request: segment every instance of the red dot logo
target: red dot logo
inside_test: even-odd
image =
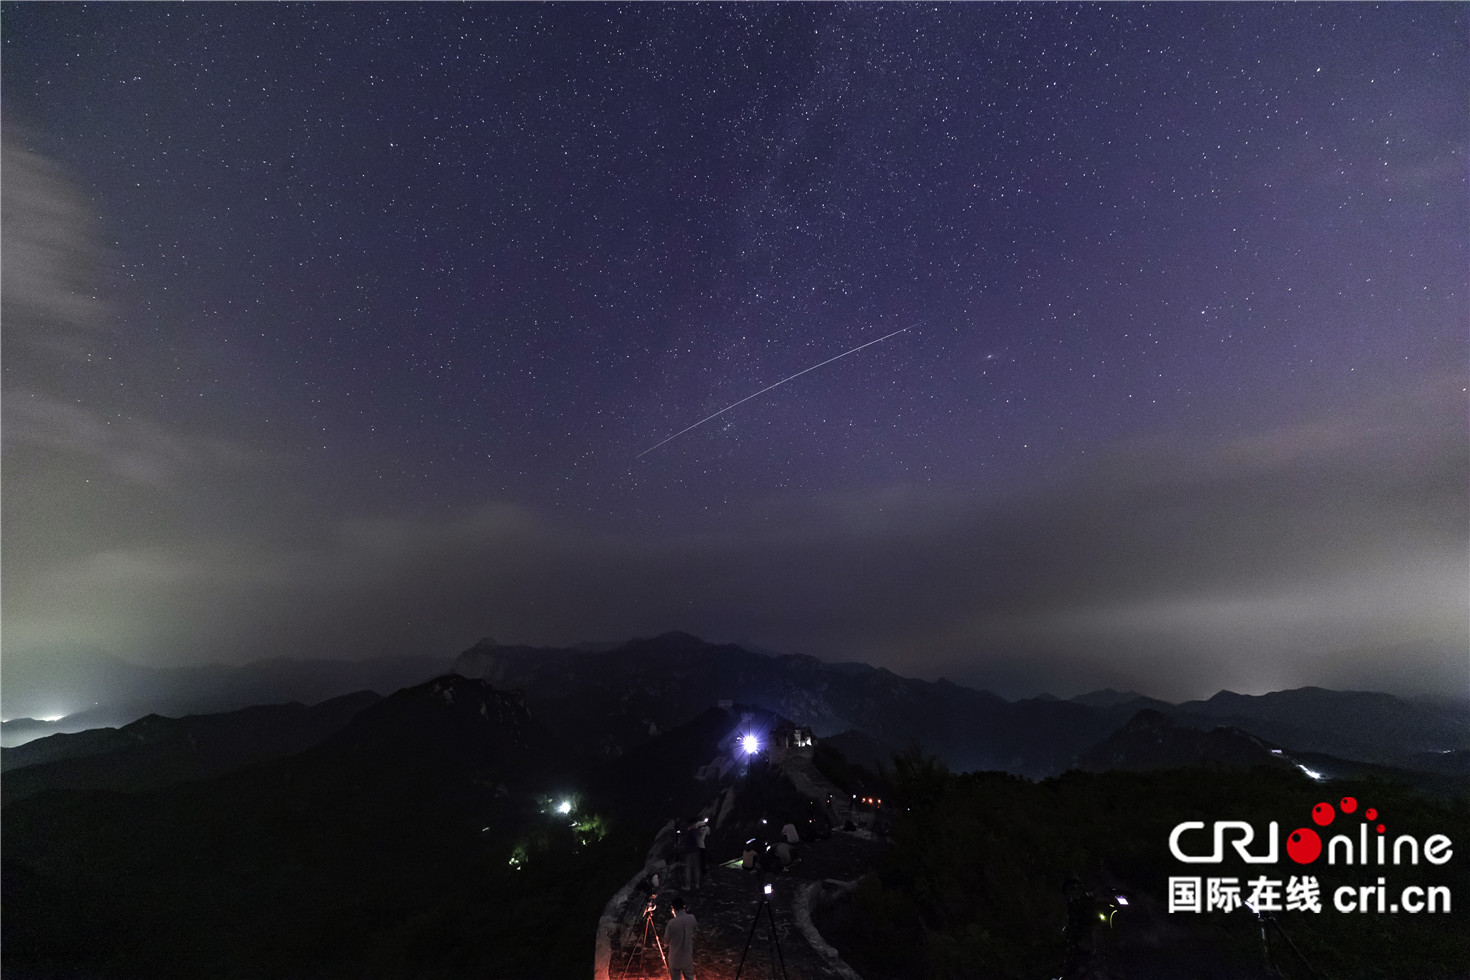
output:
[[[1378,834],[1385,834],[1385,824],[1378,824],[1376,828]]]
[[[1311,816],[1314,822],[1319,826],[1327,826],[1332,822],[1335,816],[1335,812],[1333,808],[1329,803],[1323,802],[1314,805]]]
[[[1366,810],[1364,815],[1366,820],[1371,822],[1377,819],[1378,814],[1375,808],[1370,807]]]
[[[1307,864],[1315,861],[1320,854],[1322,847],[1320,838],[1316,832],[1309,828],[1299,828],[1291,833],[1288,837],[1286,848],[1289,857],[1298,864]]]
[[[1353,797],[1344,797],[1340,802],[1340,807],[1343,813],[1354,813],[1357,807],[1357,800]]]

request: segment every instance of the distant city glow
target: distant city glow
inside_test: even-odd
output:
[[[743,750],[748,754],[755,754],[759,749],[759,740],[757,736],[753,734],[745,734],[741,741]]]
[[[54,723],[60,721],[69,716],[69,712],[49,715],[33,715],[27,716],[29,720],[47,723]],[[5,717],[0,719],[0,723],[9,724],[22,719],[14,717]]]

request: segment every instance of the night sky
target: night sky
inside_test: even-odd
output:
[[[1464,4],[894,5],[3,5],[3,641],[9,663],[85,646],[153,665],[458,652],[480,638],[558,646],[674,631],[987,687],[1010,697],[1115,686],[1173,699],[1304,686],[1463,693],[1470,688],[1470,440],[1467,436],[1469,9]]]

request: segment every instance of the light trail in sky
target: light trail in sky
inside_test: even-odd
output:
[[[849,350],[796,373],[733,403],[677,432],[639,454],[635,459],[650,453],[676,438],[750,400],[794,379],[844,357],[909,330],[908,326]]]

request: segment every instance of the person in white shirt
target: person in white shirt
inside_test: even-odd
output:
[[[697,922],[693,915],[684,911],[685,905],[683,897],[676,897],[670,902],[673,916],[665,926],[664,939],[667,949],[667,958],[670,974],[670,980],[694,980],[693,965],[693,940]]]
[[[709,819],[706,817],[700,821],[695,832],[700,864],[701,878],[709,874],[709,866],[707,846],[707,842],[710,832]]]

